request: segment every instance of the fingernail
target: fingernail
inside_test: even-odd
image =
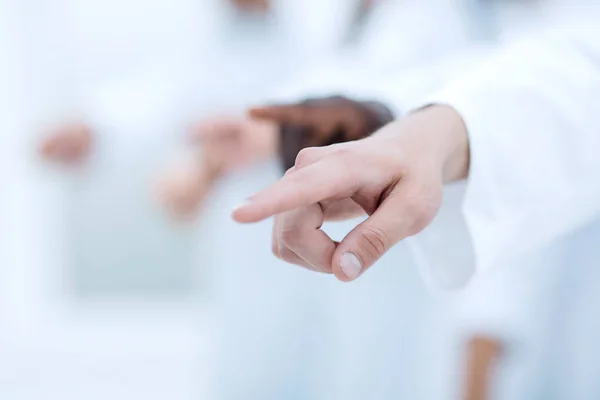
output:
[[[248,199],[245,200],[236,206],[234,208],[234,212],[239,210],[243,208],[248,206],[250,204],[250,200]]]
[[[356,279],[361,273],[363,268],[359,259],[355,254],[349,252],[342,255],[340,259],[340,266],[342,270],[347,277],[352,280]]]

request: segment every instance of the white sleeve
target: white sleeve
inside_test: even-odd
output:
[[[464,285],[473,273],[507,263],[522,255],[539,251],[600,216],[600,29],[597,24],[586,25],[582,22],[573,30],[561,29],[510,48],[466,74],[426,103],[449,104],[460,113],[466,124],[470,142],[471,157],[470,172],[463,198],[455,193],[445,199],[439,216],[430,227],[409,241],[434,285],[447,287]],[[449,250],[448,240],[458,243],[459,237],[463,239],[459,249]]]

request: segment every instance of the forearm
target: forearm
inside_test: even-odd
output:
[[[502,348],[502,344],[498,339],[485,336],[474,336],[468,344],[466,349],[467,353],[467,358],[465,379],[463,391],[463,400],[487,400],[491,398],[491,390],[493,378],[493,368],[500,358]]]
[[[468,177],[470,157],[469,143],[466,126],[460,114],[452,107],[445,105],[429,105],[413,113],[405,120],[416,129],[423,131],[424,141],[427,147],[423,150],[436,153],[440,163],[440,172],[444,183],[450,183],[462,180]]]

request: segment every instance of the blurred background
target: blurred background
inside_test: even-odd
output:
[[[0,262],[0,399],[264,399],[460,399],[471,384],[483,385],[478,398],[531,399],[526,387],[553,380],[544,373],[544,332],[552,321],[555,287],[551,281],[517,291],[518,305],[505,303],[510,276],[454,294],[435,293],[425,287],[408,252],[401,243],[361,280],[347,285],[282,264],[270,254],[270,222],[240,227],[229,219],[230,210],[247,196],[277,179],[282,174],[274,156],[225,174],[196,200],[202,203],[190,218],[174,219],[157,192],[158,181],[171,164],[197,158],[196,126],[220,118],[243,118],[245,107],[272,101],[296,101],[310,95],[344,94],[386,101],[400,113],[509,37],[517,37],[570,8],[568,2],[547,0],[0,0]],[[82,140],[86,159],[71,163],[54,163],[38,151],[45,140],[67,126]],[[341,237],[352,224],[326,226],[331,235]],[[486,376],[474,383],[471,374]]]

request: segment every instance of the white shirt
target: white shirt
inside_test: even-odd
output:
[[[441,210],[431,226],[409,240],[427,280],[439,287],[461,287],[471,281],[466,293],[474,294],[475,305],[486,313],[470,310],[480,318],[470,326],[473,331],[493,332],[497,336],[516,339],[508,343],[533,343],[537,356],[516,367],[528,365],[533,378],[521,383],[519,391],[501,398],[529,398],[550,393],[567,398],[591,398],[599,395],[596,379],[599,362],[589,354],[597,353],[594,336],[600,327],[594,316],[599,314],[596,283],[600,256],[597,241],[600,224],[600,164],[597,154],[600,149],[600,102],[596,96],[600,87],[600,32],[593,21],[588,23],[582,17],[572,24],[563,24],[530,40],[514,45],[477,67],[433,97],[431,102],[450,104],[462,115],[468,130],[471,153],[470,175],[467,183],[447,190]],[[528,353],[522,349],[517,356]],[[481,319],[485,313],[492,317]]]
[[[600,194],[600,187],[595,181],[600,165],[595,153],[600,143],[600,120],[598,116],[600,105],[596,98],[596,89],[600,88],[600,43],[598,30],[584,26],[570,34],[561,30],[518,45],[494,58],[469,73],[469,78],[455,82],[435,98],[435,102],[449,104],[461,114],[467,126],[471,153],[470,172],[463,201],[445,201],[438,219],[418,237],[420,243],[428,242],[434,245],[446,237],[438,233],[445,225],[437,223],[448,215],[458,215],[464,223],[464,234],[471,246],[464,252],[453,257],[444,256],[447,267],[434,271],[435,279],[457,280],[439,284],[464,284],[476,269],[482,271],[507,262],[565,237],[596,218],[600,210],[595,201]],[[465,267],[457,268],[462,264],[473,268],[464,273]],[[437,259],[433,268],[442,268]]]

